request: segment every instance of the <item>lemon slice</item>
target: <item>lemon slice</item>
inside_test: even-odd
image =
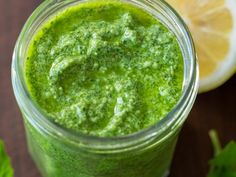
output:
[[[182,17],[189,28],[192,34],[195,45],[200,67],[200,88],[199,92],[205,92],[213,89],[219,86],[229,79],[236,71],[236,0],[165,0],[177,10]]]

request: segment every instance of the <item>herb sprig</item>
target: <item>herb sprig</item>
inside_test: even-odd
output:
[[[0,177],[13,177],[13,169],[10,162],[10,159],[5,150],[5,148],[3,143],[4,142],[0,140]]]
[[[211,130],[209,133],[213,145],[214,151],[214,153],[215,157],[211,160],[209,162],[210,166],[210,170],[207,177],[236,177],[236,142],[232,141],[227,144],[224,149],[222,147],[217,133],[215,130]]]

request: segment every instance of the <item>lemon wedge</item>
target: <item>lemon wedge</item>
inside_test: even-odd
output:
[[[195,45],[200,67],[200,85],[199,92],[205,92],[213,89],[221,85],[231,77],[235,73],[236,69],[236,0],[166,0],[182,17],[189,28],[192,34]]]

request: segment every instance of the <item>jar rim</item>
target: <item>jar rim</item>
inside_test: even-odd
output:
[[[190,66],[188,71],[185,70],[182,95],[175,107],[163,118],[155,124],[149,127],[134,133],[123,136],[111,137],[98,137],[84,134],[67,129],[53,122],[38,106],[32,99],[24,81],[24,74],[20,67],[19,61],[22,57],[22,51],[24,47],[23,42],[24,39],[27,35],[29,29],[35,22],[34,22],[46,8],[56,3],[66,3],[55,0],[44,1],[33,13],[27,21],[18,39],[13,53],[12,70],[12,83],[15,96],[21,110],[26,116],[27,120],[36,126],[42,131],[68,142],[79,145],[85,148],[91,149],[108,149],[113,150],[133,148],[133,147],[144,143],[154,138],[159,137],[159,139],[163,138],[162,135],[165,130],[181,123],[185,120],[180,118],[182,114],[188,114],[196,97],[198,88],[198,67],[196,59],[195,50],[192,38],[187,26],[175,10],[163,0],[149,0],[144,2],[153,7],[163,8],[162,9],[169,14],[171,18],[176,24],[180,30],[186,41],[187,51],[189,55]],[[143,4],[142,0],[130,0],[129,3],[135,3],[142,8]],[[68,0],[69,1],[76,1],[77,4],[84,1]],[[185,62],[186,58],[183,56]],[[124,1],[128,0],[121,0]]]

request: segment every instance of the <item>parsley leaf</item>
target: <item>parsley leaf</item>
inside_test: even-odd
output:
[[[13,169],[11,165],[10,160],[7,154],[6,153],[3,142],[0,139],[0,177],[13,177]]]
[[[236,177],[236,143],[233,141],[231,141],[223,150],[221,147],[217,133],[215,130],[211,130],[210,133],[209,132],[211,138],[215,153],[215,158],[209,161],[210,165],[211,166],[210,171],[207,177]]]

